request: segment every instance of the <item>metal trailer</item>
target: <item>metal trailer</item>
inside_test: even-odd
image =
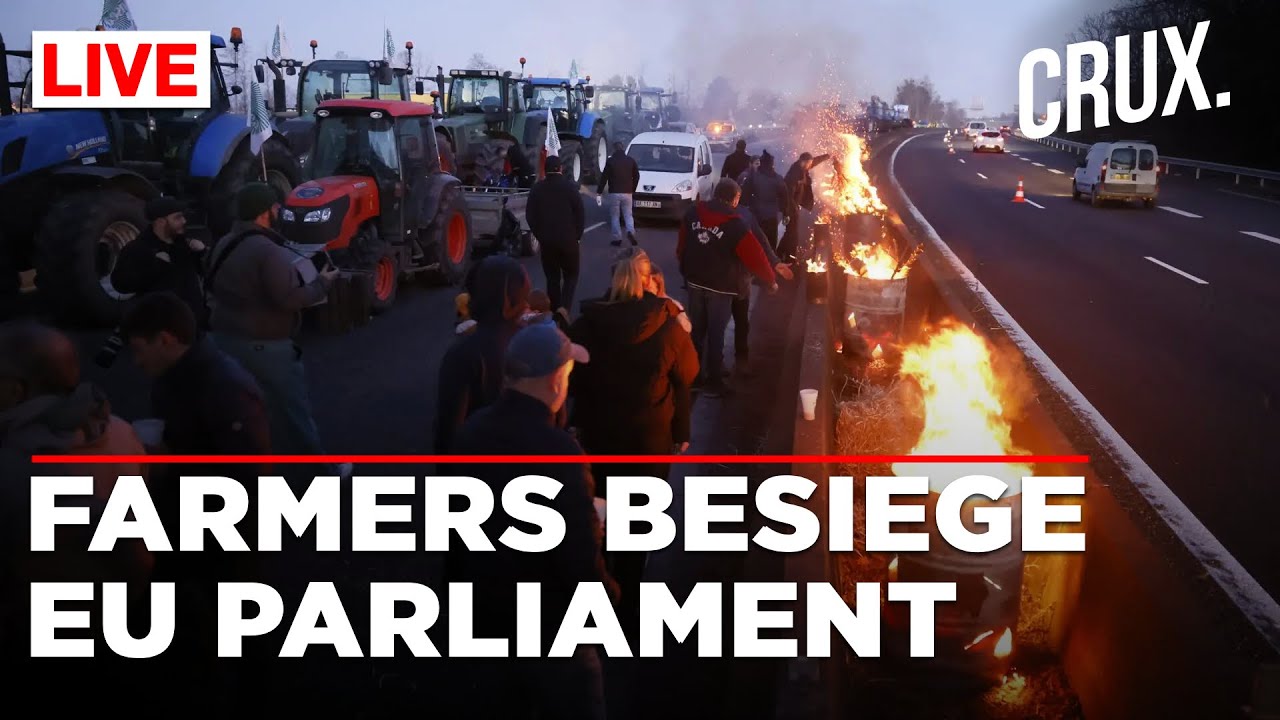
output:
[[[530,191],[526,188],[510,188],[487,186],[464,186],[461,190],[471,218],[474,247],[484,253],[504,251],[517,256],[527,256],[534,253],[526,217],[526,212]],[[503,221],[504,215],[509,213],[506,228]]]

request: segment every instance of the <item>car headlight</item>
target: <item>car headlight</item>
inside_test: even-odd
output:
[[[331,217],[332,212],[331,208],[322,208],[324,209],[310,211],[304,216],[303,221],[305,223],[315,223],[328,221]]]
[[[674,191],[679,193],[687,192],[693,189],[693,184],[691,180],[686,180],[681,182],[674,187]]]
[[[281,209],[281,220],[287,222],[291,222],[295,221],[296,217],[293,211],[287,208]]]

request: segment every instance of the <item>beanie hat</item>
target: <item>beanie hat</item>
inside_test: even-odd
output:
[[[259,182],[245,184],[236,194],[236,217],[243,221],[252,221],[271,209],[279,200],[276,190],[272,186]]]
[[[557,156],[549,156],[545,162],[545,171],[549,173],[561,172],[562,167],[561,159]]]
[[[185,207],[180,201],[174,198],[165,196],[158,196],[147,203],[145,209],[146,219],[150,222],[184,211]]]
[[[761,167],[770,168],[774,166],[774,158],[767,150],[763,150],[760,159]]]

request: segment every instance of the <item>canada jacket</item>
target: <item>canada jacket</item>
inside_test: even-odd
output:
[[[569,386],[574,398],[573,423],[578,429],[584,446],[593,454],[670,454],[673,445],[690,440],[689,415],[677,416],[676,407],[690,408],[688,393],[700,367],[690,335],[679,323],[680,308],[674,302],[646,293],[641,299],[621,301],[600,300],[583,302],[581,315],[570,328],[569,337],[589,351],[591,362],[576,366]]]
[[[530,192],[526,212],[526,219],[533,234],[541,244],[562,247],[576,246],[583,234],[585,225],[585,213],[580,190],[572,180],[560,173],[553,173],[537,183]]]
[[[743,267],[769,286],[775,283],[774,271],[756,238],[736,209],[719,200],[699,203],[689,210],[682,221],[677,241],[677,258],[682,275],[689,286],[727,295],[737,295],[739,291],[739,276]]]
[[[604,195],[606,191],[613,194],[633,194],[639,186],[640,174],[638,163],[624,152],[620,153],[616,152],[606,161],[604,170],[601,174],[596,194]]]

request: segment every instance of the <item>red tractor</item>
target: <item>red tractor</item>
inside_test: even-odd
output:
[[[372,307],[377,312],[392,305],[401,278],[428,272],[456,285],[464,279],[472,250],[471,219],[463,198],[461,181],[441,169],[430,105],[398,100],[344,99],[326,101],[317,106],[314,144],[309,166],[312,179],[295,187],[281,210],[283,234],[304,253],[325,250],[340,270],[371,274]]]

